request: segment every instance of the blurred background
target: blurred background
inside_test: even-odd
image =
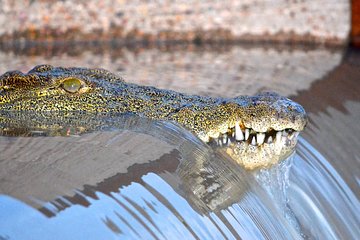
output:
[[[89,0],[67,1],[43,0],[0,0],[0,72],[16,69],[26,72],[36,65],[45,63],[62,66],[101,67],[124,76],[128,81],[195,94],[204,94],[214,96],[231,96],[243,94],[253,94],[259,91],[270,90],[286,95],[293,95],[298,91],[308,88],[313,80],[320,78],[340,63],[344,49],[351,37],[355,44],[360,33],[358,14],[351,14],[352,10],[359,9],[357,1],[339,0],[277,0],[211,1],[163,1]]]
[[[37,64],[50,64],[56,66],[105,68],[124,77],[126,81],[194,94],[229,97],[254,94],[266,90],[275,91],[302,104],[309,114],[309,125],[302,135],[290,179],[293,190],[291,204],[299,204],[300,213],[296,213],[304,239],[354,239],[358,235],[358,216],[350,216],[359,210],[360,129],[360,0],[251,0],[203,1],[89,0],[0,0],[0,73],[15,69],[26,73]],[[200,217],[213,214],[212,209],[218,209],[218,228],[227,233],[220,225],[222,221],[237,238],[236,230],[243,228],[229,217],[249,216],[236,211],[237,202],[243,201],[243,189],[237,189],[243,184],[229,179],[225,166],[217,166],[213,172],[227,191],[209,190],[210,195],[217,195],[215,207],[196,195],[191,185],[207,191],[213,178],[206,179],[201,175],[194,177],[204,167],[202,162],[192,175],[185,171],[185,181],[179,175],[180,150],[175,146],[165,147],[155,140],[133,132],[133,137],[104,133],[89,134],[81,138],[0,138],[0,193],[22,201],[43,213],[50,213],[59,219],[74,208],[79,224],[73,226],[73,215],[61,225],[76,229],[70,233],[77,233],[84,220],[95,218],[107,223],[109,229],[117,234],[126,224],[115,224],[109,220],[119,218],[111,216],[122,203],[109,204],[92,195],[113,197],[115,192],[133,204],[139,195],[139,187],[126,196],[126,189],[140,186],[162,196],[159,202],[135,205],[151,214],[162,203],[176,214],[178,208],[182,214],[183,199],[191,210],[188,220],[180,218],[174,229],[189,228],[194,225],[198,209],[205,209]],[[25,233],[17,219],[25,215],[14,207],[9,209],[13,221],[0,221],[16,230],[4,229],[18,233]],[[168,199],[172,192],[160,187],[159,183],[144,180],[154,174],[170,185],[180,200]],[[265,218],[265,226],[279,221],[278,217],[267,219],[263,208],[253,218]],[[168,215],[155,211],[161,217],[152,219],[162,230]],[[9,220],[9,213],[0,205],[0,218]],[[79,205],[84,207],[90,217],[77,213]],[[241,170],[230,166],[235,176],[242,176]],[[255,209],[257,205],[250,201],[243,204]],[[251,231],[249,235],[240,235],[245,239],[255,235]],[[28,227],[28,231],[42,229],[43,223],[40,228]],[[98,204],[101,210],[90,210]],[[124,219],[136,222],[124,214]],[[95,159],[89,163],[89,154]],[[199,228],[206,229],[207,222]],[[29,217],[30,226],[35,222]],[[349,213],[341,207],[349,207]],[[268,235],[274,239],[281,239],[273,235]],[[182,140],[177,134],[177,143]],[[250,221],[246,218],[241,224]],[[218,159],[211,164],[218,164]],[[284,239],[289,239],[285,232]]]
[[[8,44],[23,43],[24,41],[57,42],[67,41],[80,42],[114,41],[132,44],[137,42],[150,43],[156,43],[160,41],[197,43],[206,42],[259,41],[322,43],[327,44],[342,44],[347,40],[350,30],[351,2],[347,0],[318,0],[314,1],[306,0],[273,0],[215,1],[211,0],[205,1],[150,1],[104,0],[100,1],[90,0],[65,1],[47,0],[1,0],[0,25],[0,40]],[[353,0],[354,9],[358,8],[358,2]],[[353,34],[357,35],[360,30],[355,28]],[[359,18],[357,14],[353,14],[355,21]]]

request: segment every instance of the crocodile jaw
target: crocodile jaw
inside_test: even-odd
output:
[[[290,130],[286,130],[282,131],[273,131],[267,134],[261,133],[247,134],[244,132],[232,133],[232,135],[224,134],[218,138],[210,140],[209,144],[224,151],[234,160],[245,168],[250,170],[269,167],[288,157],[292,153],[294,152],[299,132]]]
[[[301,105],[277,94],[273,93],[261,93],[253,97],[244,96],[229,100],[217,109],[217,111],[226,112],[227,119],[223,118],[221,122],[215,123],[209,128],[204,128],[208,131],[200,131],[196,133],[203,141],[215,146],[223,148],[235,161],[242,165],[247,169],[251,169],[271,166],[288,157],[295,149],[298,134],[305,128],[307,121],[307,116],[305,111]],[[210,112],[207,112],[206,119],[202,122],[209,122],[209,119],[214,119]]]

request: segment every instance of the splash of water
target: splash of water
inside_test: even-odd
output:
[[[288,205],[289,201],[288,194],[288,190],[290,183],[290,179],[289,179],[291,168],[293,164],[295,154],[293,154],[278,164],[267,169],[261,169],[253,172],[257,182],[261,185],[276,204],[279,210],[282,214],[290,223],[300,234],[300,229],[297,222],[295,217]]]

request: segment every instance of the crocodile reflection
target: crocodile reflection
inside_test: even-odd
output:
[[[253,176],[235,162],[230,160],[222,148],[215,149],[199,140],[180,126],[165,121],[154,121],[134,116],[124,116],[92,115],[84,114],[80,120],[78,114],[73,115],[69,114],[64,120],[54,115],[19,115],[8,115],[8,117],[18,121],[12,121],[10,130],[3,130],[2,135],[16,135],[20,133],[32,136],[51,136],[76,135],[85,131],[87,135],[92,131],[101,131],[101,132],[130,130],[130,132],[145,134],[149,135],[172,146],[174,150],[147,164],[141,164],[134,162],[127,167],[128,173],[120,173],[113,176],[100,175],[104,180],[95,185],[90,185],[85,181],[83,186],[73,186],[82,190],[82,194],[68,195],[51,201],[56,203],[55,205],[60,207],[59,211],[70,206],[64,203],[62,199],[66,199],[72,203],[88,206],[87,202],[81,196],[95,197],[94,192],[100,192],[109,195],[134,182],[142,183],[142,177],[150,173],[156,173],[168,183],[179,194],[186,199],[197,212],[206,213],[223,209],[240,200],[249,189],[249,182],[256,182],[248,178]],[[78,163],[86,164],[86,160],[76,160],[78,147],[68,150],[71,154],[70,159],[59,156],[56,167],[62,172],[61,166],[70,164],[76,169],[71,169],[74,173],[84,167]],[[45,119],[54,124],[54,118],[62,123],[61,127],[42,129],[40,124],[46,124]],[[45,147],[37,150],[36,156],[44,156],[49,149]],[[37,176],[45,181],[49,177],[55,178],[50,182],[57,182],[55,176],[45,174]],[[37,173],[39,167],[36,162],[32,162],[28,167]],[[43,206],[41,211],[48,216],[53,215]],[[63,145],[59,145],[59,149],[52,149],[56,152],[62,151]],[[76,119],[77,125],[71,122],[72,117]],[[22,150],[27,155],[22,157],[28,159],[27,150]],[[14,177],[13,183],[21,181]],[[85,122],[89,128],[83,129]],[[31,138],[33,142],[40,138]],[[112,151],[109,146],[105,151]],[[101,148],[93,151],[102,152]],[[45,137],[41,138],[42,142],[46,141]],[[28,188],[37,188],[37,186],[29,186]],[[71,192],[71,190],[64,190],[64,192]],[[47,142],[52,142],[52,137]],[[11,114],[19,114],[17,111]],[[174,181],[178,184],[173,185]]]
[[[242,198],[251,189],[250,182],[255,182],[255,179],[251,179],[253,175],[246,174],[244,170],[233,162],[227,160],[227,156],[220,152],[211,152],[211,156],[201,155],[197,155],[195,161],[182,161],[177,170],[178,175],[182,181],[181,189],[180,193],[184,192],[183,196],[191,203],[192,207],[202,214],[206,214],[210,212],[217,212],[227,208],[233,204],[239,202]]]

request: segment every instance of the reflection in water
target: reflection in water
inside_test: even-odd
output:
[[[212,149],[181,128],[168,123],[154,122],[138,119],[105,122],[106,127],[96,129],[91,133],[80,135],[75,130],[72,137],[42,137],[30,138],[0,137],[0,239],[57,239],[236,239],[240,237],[244,239],[356,239],[359,235],[359,179],[357,175],[359,167],[359,150],[355,147],[359,141],[359,127],[355,124],[359,117],[358,70],[355,75],[347,71],[351,67],[346,61],[338,68],[342,70],[323,77],[341,61],[341,51],[320,49],[300,50],[235,47],[229,49],[217,50],[168,51],[163,53],[158,49],[133,52],[124,49],[123,58],[106,51],[97,54],[85,50],[77,55],[63,54],[53,57],[15,55],[11,52],[1,53],[3,58],[15,61],[3,61],[2,67],[6,70],[15,68],[27,70],[36,64],[47,62],[59,65],[100,66],[126,72],[131,80],[136,78],[140,81],[159,79],[174,79],[160,83],[178,90],[185,88],[214,95],[231,95],[237,91],[245,92],[239,75],[256,80],[256,84],[245,89],[247,93],[275,85],[287,95],[308,87],[312,81],[311,90],[304,90],[296,99],[310,111],[310,125],[299,140],[298,151],[293,157],[270,169],[257,172],[246,172],[227,158],[222,152]],[[132,77],[132,69],[141,70],[140,77]],[[221,85],[214,85],[219,78],[223,79]],[[317,78],[324,78],[320,81],[314,82]],[[198,83],[206,85],[199,88]],[[287,82],[286,78],[295,80]]]
[[[217,239],[222,236],[257,236],[261,238],[268,235],[283,239],[287,236],[296,236],[297,234],[281,215],[276,210],[271,200],[256,184],[254,178],[229,159],[225,158],[219,153],[214,153],[210,147],[202,143],[191,134],[179,127],[165,122],[156,122],[143,119],[128,117],[113,122],[124,128],[153,135],[176,148],[181,154],[182,162],[175,171],[159,171],[155,174],[148,164],[142,164],[143,169],[141,178],[136,178],[136,167],[130,166],[126,174],[133,182],[124,184],[120,182],[105,183],[111,181],[118,181],[121,177],[111,177],[91,187],[75,192],[76,197],[66,196],[59,197],[48,203],[44,203],[40,210],[49,217],[49,223],[44,223],[29,215],[23,215],[28,230],[32,231],[38,227],[33,225],[39,224],[51,227],[68,221],[68,229],[58,229],[58,231],[74,231],[74,226],[81,226],[83,217],[92,222],[89,226],[93,227],[101,222],[109,228],[112,232],[130,237],[159,238],[164,235],[167,240],[174,237],[180,238],[194,236],[204,239]],[[59,158],[52,166],[60,169],[74,161],[75,172],[88,167],[89,163],[75,158],[69,159]],[[53,137],[47,137],[48,144],[43,143],[43,149],[38,149],[36,153],[42,156],[41,151],[48,152],[46,145],[52,146]],[[3,150],[3,164],[16,149],[7,149]],[[6,234],[10,236],[16,236],[18,229],[6,226],[2,229],[11,229]],[[22,151],[25,156],[18,156],[14,161],[26,161],[29,151]],[[67,149],[73,155],[78,156],[80,149],[74,144],[75,150]],[[47,177],[56,177],[43,173],[36,177],[46,181]],[[116,149],[116,145],[110,145],[106,141],[107,151],[112,153],[112,148]],[[14,182],[26,182],[16,179],[24,176],[16,176],[10,179]],[[34,140],[31,146],[43,138],[22,138]],[[102,145],[92,145],[97,147],[96,151],[103,152]],[[217,184],[211,186],[209,178],[214,178]],[[198,189],[203,188],[202,192],[193,192],[192,186]],[[27,162],[28,168],[37,169],[37,164],[31,168],[31,162]],[[113,188],[109,191],[108,185],[117,184],[117,188]],[[102,140],[98,135],[93,141]],[[59,152],[55,147],[51,151]],[[9,184],[2,184],[10,189]],[[7,208],[6,200],[3,205]],[[161,158],[154,162],[161,162]],[[271,221],[274,217],[278,221]],[[38,188],[30,185],[29,188]],[[101,226],[98,231],[103,231]],[[100,169],[93,169],[99,172]],[[71,219],[76,215],[76,219]]]
[[[308,112],[310,123],[307,129],[303,134],[304,138],[319,150],[335,168],[345,180],[355,194],[360,198],[359,182],[360,162],[360,125],[358,124],[360,117],[360,86],[359,82],[360,76],[360,50],[353,49],[349,49],[341,65],[334,69],[331,73],[320,80],[313,83],[309,90],[302,92],[297,96],[293,98],[297,102],[301,103]]]
[[[88,48],[77,45],[66,48],[48,49],[41,47],[33,49],[23,49],[22,51],[7,49],[0,51],[0,73],[15,69],[25,72],[40,64],[50,64],[55,66],[74,67],[104,68],[121,76],[127,81],[143,85],[149,85],[191,94],[230,97],[241,95],[254,95],[260,91],[269,90],[277,92],[282,95],[287,96],[308,88],[312,82],[323,77],[341,62],[343,50],[330,48],[281,45],[219,45],[189,46],[177,45],[166,48],[137,48],[133,49],[107,46],[95,46]]]
[[[160,122],[148,122],[129,120],[125,125],[132,129],[140,128],[173,146],[180,152],[182,160],[175,171],[160,171],[156,173],[145,165],[140,178],[129,183],[116,182],[119,178],[109,178],[85,190],[78,190],[74,193],[79,197],[62,196],[44,204],[42,212],[6,195],[0,195],[0,218],[7,221],[0,221],[1,237],[12,239],[25,239],[29,236],[44,239],[77,239],[81,238],[92,239],[114,239],[118,237],[133,239],[220,239],[224,238],[233,239],[240,237],[244,239],[299,239],[305,237],[324,239],[338,238],[345,236],[353,240],[359,233],[355,222],[359,220],[356,213],[359,208],[359,203],[340,176],[314,148],[301,138],[299,150],[294,157],[294,163],[284,162],[282,167],[278,166],[274,169],[264,170],[257,174],[258,179],[265,176],[266,181],[259,180],[251,173],[245,171],[220,152],[215,151],[195,139],[191,134],[172,124]],[[284,188],[276,189],[278,185],[287,187],[287,206],[278,201],[280,195],[284,196]],[[134,168],[128,167],[128,178],[134,174]],[[282,169],[289,173],[290,178],[278,178],[285,175]],[[109,191],[107,181],[116,186]],[[53,214],[47,216],[43,215],[44,209]],[[295,214],[290,219],[286,213]],[[293,168],[287,168],[291,163]],[[85,167],[80,165],[78,169]]]

